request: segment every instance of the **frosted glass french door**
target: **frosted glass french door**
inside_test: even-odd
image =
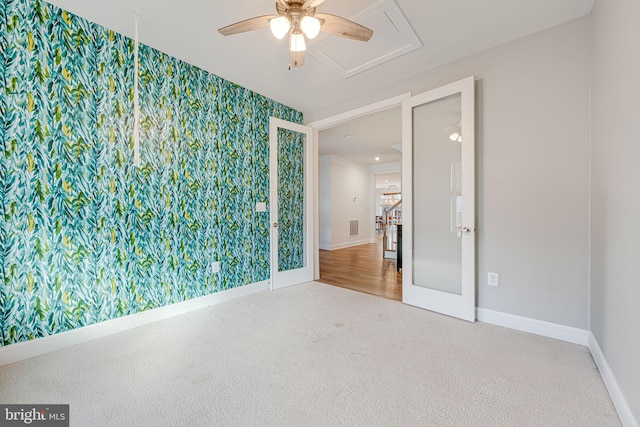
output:
[[[270,122],[270,208],[271,230],[271,290],[302,283],[313,280],[313,165],[313,141],[314,135],[313,128],[271,117]]]
[[[403,102],[403,158],[402,169],[403,207],[403,302],[409,304],[469,321],[475,321],[475,198],[474,77],[469,78],[411,97]]]

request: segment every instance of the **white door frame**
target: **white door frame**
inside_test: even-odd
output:
[[[308,125],[319,131],[339,125],[350,120],[395,107],[402,106],[404,101],[412,97],[411,91],[394,97],[390,98],[322,119],[308,123]],[[319,235],[317,223],[319,210],[319,197],[317,185],[317,167],[316,169],[316,184],[314,190],[314,209],[316,221],[316,227],[315,236],[316,246],[314,250],[317,259],[319,251],[318,244]],[[471,126],[467,123],[465,127],[469,134],[475,131],[475,106],[472,105],[473,112]],[[473,317],[467,320],[475,321],[475,280],[474,278],[473,289],[473,307],[474,313]],[[315,280],[319,279],[319,263],[316,261],[316,267]],[[403,191],[408,191],[411,187],[406,187],[404,180],[402,185]],[[409,248],[405,240],[403,243],[405,253]],[[471,81],[472,86],[474,83],[474,76],[464,80]],[[313,163],[317,166],[317,152]],[[318,138],[316,133],[316,151]],[[473,261],[475,270],[475,255]],[[405,157],[403,154],[403,162]],[[475,243],[473,249],[475,250]],[[467,103],[467,109],[469,108]]]
[[[332,116],[308,123],[307,125],[315,129],[314,139],[315,143],[314,166],[315,164],[314,189],[314,211],[315,225],[314,238],[315,244],[314,248],[315,260],[315,267],[314,280],[320,280],[319,261],[319,203],[318,180],[318,132],[327,129],[334,127],[354,119],[396,107],[401,107],[404,100],[411,97],[411,93],[407,92],[399,95]],[[373,174],[371,179],[373,180]]]
[[[319,131],[334,127],[354,119],[389,109],[396,107],[402,106],[402,102],[406,99],[411,97],[411,93],[408,92],[367,105],[342,113],[319,120],[306,124],[309,126]]]
[[[310,127],[276,118],[270,117],[269,133],[270,137],[270,227],[271,231],[270,236],[271,273],[270,284],[271,290],[312,281],[316,267],[317,253],[315,249],[317,245],[315,232],[317,220],[314,192],[317,188],[317,169],[314,163],[317,152],[317,132]],[[306,264],[303,268],[282,272],[278,272],[278,230],[276,224],[278,220],[278,205],[277,201],[278,189],[278,131],[282,128],[301,133],[306,135],[306,144],[304,152],[304,163],[305,177],[304,181],[305,191],[304,199],[305,235],[304,249]]]

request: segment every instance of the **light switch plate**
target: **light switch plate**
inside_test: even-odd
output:
[[[265,212],[267,211],[267,207],[266,202],[256,202],[256,212]]]
[[[220,263],[219,261],[215,261],[212,263],[212,267],[213,273],[218,273],[220,270]]]

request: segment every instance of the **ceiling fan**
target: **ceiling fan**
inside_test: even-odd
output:
[[[335,15],[320,13],[316,13],[316,7],[326,0],[276,0],[276,7],[277,15],[265,15],[252,18],[229,25],[218,30],[222,35],[227,36],[269,27],[276,38],[281,39],[289,33],[289,45],[291,64],[295,67],[301,67],[304,63],[306,47],[306,38],[313,39],[322,31],[335,35],[361,41],[369,41],[373,35],[373,31],[361,25],[349,20]]]

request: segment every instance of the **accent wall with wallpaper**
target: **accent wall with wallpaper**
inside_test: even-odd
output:
[[[140,45],[139,63],[141,124],[141,167],[133,166],[133,121],[134,41],[39,0],[0,0],[0,68],[4,89],[0,94],[1,177],[0,310],[2,345],[21,342],[268,279],[270,270],[269,214],[255,212],[255,202],[269,200],[269,116],[300,123],[303,114],[147,46]],[[213,274],[212,261],[221,261],[221,271]],[[295,232],[289,253],[297,255]],[[299,157],[295,149],[291,158]]]

